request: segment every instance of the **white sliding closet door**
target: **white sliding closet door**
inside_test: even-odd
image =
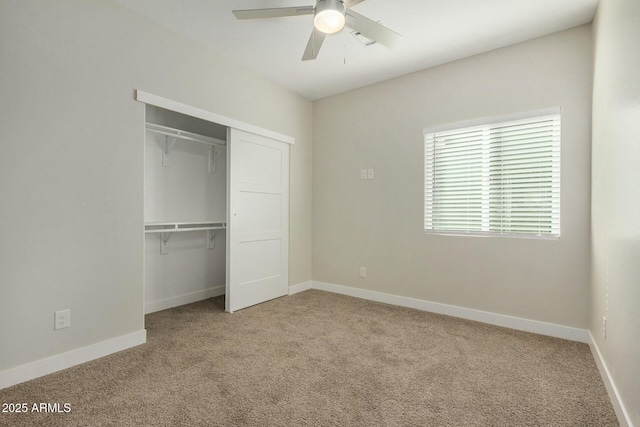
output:
[[[228,178],[227,271],[226,296],[226,310],[231,312],[288,294],[289,216],[289,144],[232,128],[229,128],[227,143]]]

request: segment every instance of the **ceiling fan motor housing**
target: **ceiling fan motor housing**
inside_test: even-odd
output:
[[[342,0],[319,0],[315,8],[314,25],[321,32],[328,34],[336,33],[344,28],[345,22],[345,16],[346,8]]]

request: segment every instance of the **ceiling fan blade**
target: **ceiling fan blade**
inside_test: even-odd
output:
[[[241,20],[248,19],[255,19],[272,18],[292,16],[307,15],[314,13],[314,6],[303,6],[299,7],[272,8],[262,9],[234,10],[232,11],[236,18]]]
[[[345,0],[345,2],[344,2],[347,7],[348,8],[352,7],[360,3],[365,0]]]
[[[372,40],[374,40],[387,46],[392,47],[402,39],[401,35],[377,22],[374,21],[350,9],[346,10],[346,25],[359,32],[366,37]]]
[[[317,58],[320,49],[324,41],[326,34],[318,30],[314,27],[313,31],[310,37],[302,58],[302,61],[313,60]]]

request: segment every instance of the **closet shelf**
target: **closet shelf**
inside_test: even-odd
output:
[[[160,254],[168,254],[168,242],[174,232],[182,232],[207,231],[207,249],[215,249],[215,238],[218,230],[226,229],[226,221],[205,221],[203,222],[193,222],[151,223],[145,223],[145,234],[152,233],[160,234]]]
[[[156,124],[147,122],[145,126],[148,131],[175,138],[203,143],[220,147],[226,147],[226,141],[190,132]]]
[[[184,222],[162,223],[145,223],[145,233],[162,233],[185,232],[193,231],[214,230],[226,229],[226,221],[205,221],[203,222]]]

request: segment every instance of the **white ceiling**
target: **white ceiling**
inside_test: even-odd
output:
[[[301,58],[312,30],[313,15],[257,20],[237,21],[231,11],[235,9],[245,9],[313,5],[315,0],[116,0],[116,1],[258,73],[312,100],[324,97],[458,59],[591,22],[599,0],[367,0],[353,7],[355,11],[383,24],[403,36],[402,42],[392,49],[379,44],[365,48],[346,28],[340,33],[327,37],[316,61],[301,62]]]

